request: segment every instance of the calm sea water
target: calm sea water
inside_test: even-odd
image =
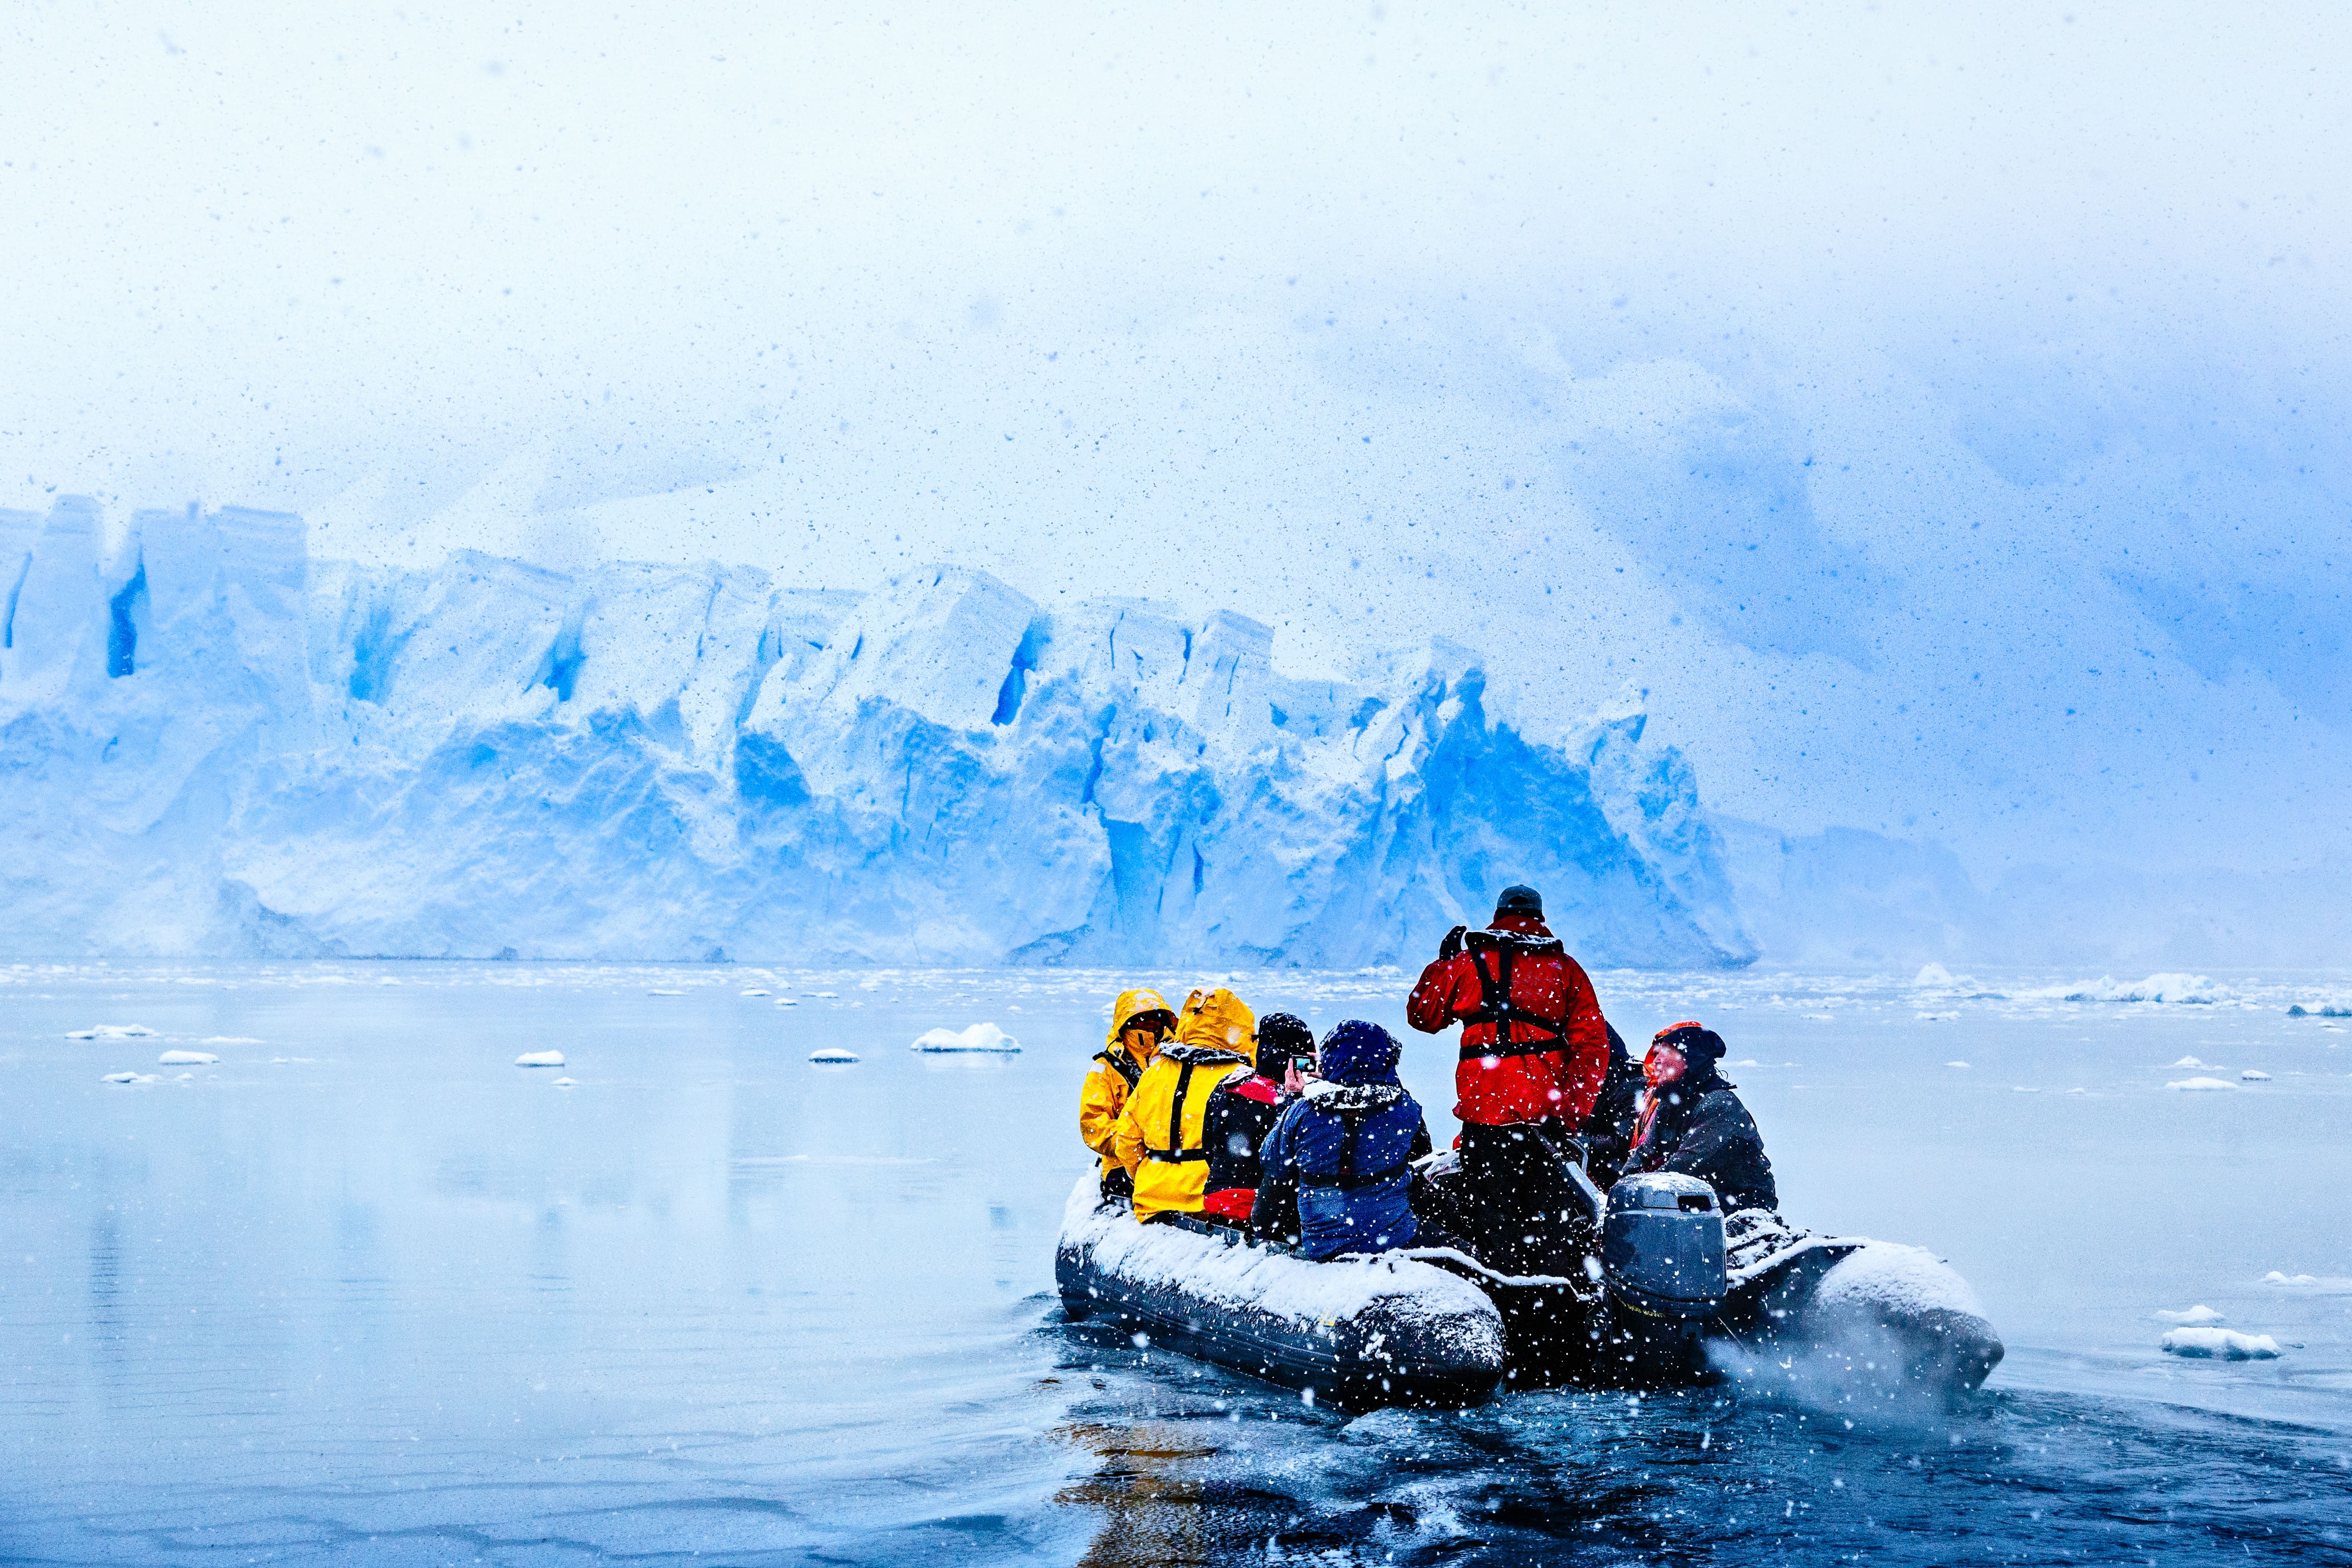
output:
[[[1984,1396],[1952,1414],[1876,1415],[1706,1390],[1646,1399],[1534,1392],[1467,1413],[1331,1416],[1283,1393],[1061,1322],[1050,1291],[1053,1229],[1076,1174],[1075,1089],[1120,976],[493,965],[346,964],[0,969],[0,1560],[57,1563],[1091,1562],[2352,1562],[2352,1030],[2284,1009],[2346,995],[2341,977],[2223,977],[2205,1005],[2063,1001],[2074,976],[1984,976],[1927,990],[1885,977],[1600,975],[1604,1007],[1630,1039],[1690,1015],[1723,1030],[1798,1223],[1932,1245],[1978,1286],[2011,1353]],[[1259,1008],[1402,1023],[1406,976],[1233,976]],[[2284,1347],[2276,1362],[2200,1364],[2160,1354],[2158,1312],[2203,1304]],[[1017,1057],[919,1056],[914,1035],[989,1019],[1022,1040]],[[1448,1049],[1412,1036],[1405,1074],[1444,1135]],[[161,1066],[167,1049],[215,1054],[218,1065]],[[566,1053],[561,1071],[510,1065],[543,1049]],[[859,1051],[854,1067],[811,1066],[820,1047]],[[96,1026],[142,1026],[153,1035],[68,1039]]]

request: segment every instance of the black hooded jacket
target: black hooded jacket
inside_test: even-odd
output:
[[[1715,1187],[1726,1213],[1749,1208],[1778,1209],[1777,1186],[1757,1125],[1730,1082],[1720,1076],[1712,1061],[1695,1063],[1684,1080],[1664,1088],[1646,1139],[1633,1149],[1623,1168],[1628,1172],[1669,1171],[1698,1176]]]
[[[1633,1059],[1612,1024],[1609,1026],[1610,1055],[1608,1069],[1593,1109],[1580,1130],[1588,1149],[1588,1175],[1604,1193],[1624,1168],[1637,1124],[1643,1078],[1641,1063]]]

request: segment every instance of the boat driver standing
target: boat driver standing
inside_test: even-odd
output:
[[[1418,1030],[1433,1034],[1458,1021],[1462,1026],[1456,1082],[1464,1200],[1458,1216],[1482,1262],[1508,1274],[1559,1274],[1575,1266],[1579,1254],[1559,1221],[1582,1205],[1562,1166],[1568,1131],[1582,1125],[1593,1108],[1609,1063],[1609,1033],[1590,978],[1543,923],[1540,895],[1531,887],[1515,884],[1502,891],[1489,928],[1475,933],[1458,925],[1444,939],[1438,958],[1424,969],[1408,1001],[1407,1020]]]

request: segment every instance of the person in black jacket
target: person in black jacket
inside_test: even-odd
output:
[[[1315,1061],[1315,1040],[1310,1030],[1296,1016],[1276,1012],[1259,1019],[1254,1072],[1231,1074],[1216,1085],[1209,1099],[1203,1127],[1203,1146],[1209,1157],[1202,1218],[1209,1223],[1246,1228],[1259,1186],[1259,1151],[1288,1101],[1283,1088],[1295,1062]]]
[[[1649,1092],[1634,1132],[1627,1172],[1671,1171],[1698,1176],[1715,1188],[1726,1214],[1749,1208],[1778,1210],[1777,1186],[1756,1124],[1728,1082],[1720,1077],[1717,1065],[1726,1050],[1719,1035],[1690,1020],[1658,1031],[1643,1065]]]
[[[1607,1071],[1592,1111],[1580,1130],[1588,1152],[1586,1171],[1594,1184],[1604,1194],[1623,1171],[1637,1125],[1643,1079],[1643,1066],[1633,1060],[1623,1040],[1612,1024],[1608,1026],[1610,1054]]]

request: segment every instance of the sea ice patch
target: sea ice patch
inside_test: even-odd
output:
[[[931,1053],[1018,1053],[1022,1049],[1018,1041],[992,1022],[975,1023],[961,1031],[933,1029],[918,1037],[911,1044],[911,1050]]]
[[[215,1053],[184,1050],[173,1050],[163,1052],[158,1059],[159,1065],[215,1065],[220,1060]]]
[[[2182,1311],[2158,1310],[2152,1315],[2158,1320],[2187,1326],[2205,1326],[2218,1324],[2226,1321],[2225,1316],[2202,1303]]]
[[[840,1048],[825,1048],[811,1052],[807,1060],[812,1063],[823,1065],[830,1064],[835,1065],[857,1063],[861,1059],[857,1053]]]
[[[560,1051],[550,1051],[525,1053],[515,1059],[514,1066],[525,1068],[537,1068],[547,1067],[561,1068],[566,1065],[564,1054]]]
[[[108,1083],[125,1084],[154,1083],[161,1081],[161,1074],[142,1074],[131,1071],[118,1071],[105,1075],[101,1081]]]
[[[2224,1091],[2234,1092],[2238,1086],[2234,1083],[2215,1078],[2200,1076],[2179,1081],[2167,1082],[2166,1087],[2171,1090],[2184,1092],[2205,1092]]]
[[[2185,1327],[2168,1331],[2159,1341],[2160,1348],[2168,1354],[2185,1357],[2236,1360],[2275,1359],[2281,1353],[2276,1341],[2270,1335],[2251,1335],[2231,1330],[2213,1327]]]
[[[2246,1082],[2263,1082],[2272,1081],[2272,1075],[2261,1070],[2249,1068],[2241,1071],[2240,1079]]]
[[[153,1038],[157,1031],[151,1028],[141,1024],[124,1025],[98,1025],[68,1032],[64,1038],[79,1040]]]

